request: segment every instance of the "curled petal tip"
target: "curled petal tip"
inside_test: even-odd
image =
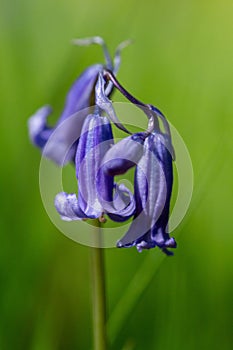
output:
[[[120,241],[118,241],[116,245],[118,249],[119,248],[122,248],[123,247],[123,243]]]
[[[48,116],[52,113],[52,108],[48,105],[46,105],[36,111],[29,119],[28,122],[29,136],[32,142],[37,146],[41,148],[43,148],[45,144],[50,136],[52,131],[47,125],[47,120]]]
[[[177,246],[177,244],[174,238],[172,237],[167,240],[166,241],[164,245],[167,247],[172,248],[176,248]]]
[[[148,249],[148,245],[147,242],[143,241],[141,243],[136,245],[136,247],[139,253],[141,253],[144,249]]]
[[[62,219],[66,221],[70,221],[72,220],[71,217],[74,216],[74,212],[72,209],[71,204],[69,200],[69,198],[70,200],[73,196],[75,200],[77,195],[73,194],[68,195],[64,192],[62,192],[57,194],[54,200],[54,204],[56,209],[61,216]]]
[[[56,195],[54,202],[55,207],[62,219],[62,220],[67,221],[79,220],[87,218],[86,216],[81,210],[78,205],[77,198],[75,194],[68,194],[64,192],[61,192]]]
[[[48,116],[52,113],[52,109],[49,105],[45,105],[39,109],[30,117],[28,121],[29,131],[32,135],[36,134],[38,131],[39,130],[43,129],[44,126],[47,120]]]

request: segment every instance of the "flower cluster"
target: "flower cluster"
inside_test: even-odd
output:
[[[176,248],[176,241],[168,235],[168,227],[169,211],[173,180],[172,161],[174,157],[169,125],[162,113],[154,106],[145,104],[138,100],[123,88],[115,77],[120,64],[120,52],[127,42],[123,43],[117,48],[113,63],[103,40],[97,37],[74,41],[78,44],[83,45],[94,43],[100,44],[103,48],[106,64],[96,64],[86,69],[75,82],[68,93],[64,110],[59,120],[54,128],[47,126],[47,118],[51,111],[50,107],[46,106],[37,111],[29,120],[29,132],[32,142],[43,150],[43,154],[61,166],[69,161],[74,162],[78,184],[78,195],[61,192],[55,198],[55,207],[63,220],[98,219],[104,223],[107,215],[112,221],[123,222],[132,217],[133,219],[128,231],[117,244],[118,248],[136,246],[139,251],[156,247],[160,248],[168,255],[173,253],[167,248]],[[137,107],[141,108],[148,118],[148,127],[145,131],[132,134],[121,123],[115,113],[112,102],[109,98],[115,88],[119,90],[127,99]],[[135,168],[134,183],[134,194],[123,184],[118,185],[114,182],[115,176],[126,173],[131,168]],[[112,123],[118,128],[124,131],[128,136],[115,144],[112,129]]]

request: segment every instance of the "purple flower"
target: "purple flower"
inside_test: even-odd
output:
[[[100,101],[104,92],[103,86],[105,83],[100,74],[96,87],[96,112],[87,116],[84,122],[75,158],[76,174],[78,182],[78,198],[73,194],[71,195],[64,192],[58,194],[55,199],[55,205],[62,218],[66,220],[76,220],[88,218],[93,219],[102,218],[104,214],[108,214],[114,221],[124,221],[134,214],[135,208],[134,200],[133,196],[127,188],[122,185],[119,186],[113,183],[113,177],[105,173],[101,163],[105,155],[114,143],[111,125],[107,117],[101,115]]]
[[[65,156],[68,148],[70,148],[74,127],[78,136],[80,134],[83,122],[89,110],[83,110],[93,104],[92,100],[93,91],[97,77],[102,68],[102,65],[93,65],[85,70],[72,86],[67,94],[65,106],[60,118],[53,128],[48,126],[47,121],[48,116],[50,115],[52,111],[51,107],[47,106],[40,108],[28,121],[30,139],[39,148],[43,149],[51,135],[56,130],[56,136],[51,139],[49,147],[45,149],[44,156],[45,156],[60,165],[71,160],[73,160],[76,149],[74,144],[66,158]],[[79,113],[77,118],[70,118],[70,117],[79,112]],[[69,119],[69,123],[64,123],[64,128],[61,124]],[[60,132],[57,130],[60,125]]]
[[[103,223],[106,215],[114,221],[123,222],[134,216],[132,222],[127,232],[117,243],[117,247],[129,247],[136,246],[138,251],[158,247],[169,256],[173,253],[168,248],[176,248],[176,241],[168,235],[168,227],[170,203],[173,183],[173,173],[172,162],[174,155],[169,125],[164,115],[154,106],[142,103],[125,90],[117,80],[115,76],[120,64],[120,53],[122,49],[128,42],[123,43],[117,48],[113,63],[102,38],[96,37],[73,41],[80,45],[99,44],[103,47],[106,65],[98,64],[88,67],[75,82],[68,93],[66,99],[65,107],[61,116],[54,128],[47,126],[47,118],[51,111],[50,107],[46,106],[37,111],[29,120],[29,132],[32,142],[43,150],[43,155],[51,159],[60,165],[64,165],[67,161],[73,161],[75,165],[78,188],[78,194],[62,192],[57,194],[55,198],[55,206],[62,219],[67,221],[87,219],[98,219]],[[132,103],[141,109],[148,116],[148,127],[146,131],[131,134],[120,122],[115,113],[112,102],[109,97],[115,87]],[[126,173],[131,167],[135,167],[134,186],[134,194],[123,184],[118,185],[114,181],[114,176]],[[111,121],[117,127],[130,135],[114,145]],[[164,132],[160,127],[161,122]]]
[[[84,120],[91,111],[87,108],[95,104],[95,86],[99,73],[105,68],[111,69],[116,73],[118,70],[120,63],[120,52],[129,42],[125,42],[119,45],[116,51],[113,64],[106,46],[102,38],[98,37],[92,37],[94,38],[80,39],[75,40],[74,43],[80,45],[98,44],[102,46],[104,53],[106,65],[100,64],[95,64],[87,68],[74,83],[70,89],[67,95],[64,109],[58,121],[54,127],[50,127],[47,123],[47,119],[52,111],[51,107],[45,106],[37,110],[35,114],[30,117],[28,124],[30,138],[33,144],[43,150],[45,148],[43,155],[57,163],[59,165],[64,165],[66,162],[74,160],[77,146],[77,142],[73,142],[74,129],[78,139],[80,135]],[[110,82],[106,88],[106,95],[110,95],[114,86]],[[47,142],[55,130],[56,132],[54,137],[50,139],[49,147],[44,148]],[[77,115],[77,118],[72,118],[70,117]]]
[[[163,250],[166,254],[173,254],[166,248],[175,248],[176,244],[174,239],[169,237],[168,230],[169,209],[173,182],[172,157],[167,145],[170,141],[168,136],[155,130],[148,135],[145,133],[139,133],[128,137],[112,147],[107,153],[104,159],[104,169],[107,174],[116,175],[123,173],[136,164],[134,184],[136,209],[134,218],[129,229],[122,239],[117,244],[118,247],[129,247],[136,246],[139,251],[157,246]]]
[[[172,164],[172,159],[171,155],[167,149],[165,143],[164,136],[157,132],[155,132],[146,138],[144,146],[144,154],[136,167],[135,176],[135,192],[136,210],[135,219],[127,233],[118,243],[118,247],[124,247],[136,246],[139,251],[157,246],[161,248],[166,254],[172,254],[166,248],[175,248],[176,244],[174,239],[169,237],[168,230],[169,209],[171,196],[173,179]],[[136,232],[142,232],[138,238]]]
[[[72,220],[76,219],[89,218],[93,219],[101,217],[103,209],[98,198],[98,193],[97,182],[105,184],[102,189],[106,198],[109,199],[113,190],[113,179],[99,172],[100,164],[100,160],[105,154],[110,147],[113,141],[113,137],[110,123],[107,118],[96,113],[87,116],[84,122],[75,158],[76,174],[78,181],[78,199],[70,201],[70,195],[65,193],[56,195],[55,204],[57,210],[63,218],[66,217]],[[76,216],[70,215],[73,212]],[[66,196],[67,201],[63,200]]]
[[[136,246],[139,251],[156,247],[157,246],[163,250],[168,256],[174,254],[167,248],[176,248],[176,243],[174,238],[170,238],[168,231],[169,212],[173,181],[173,174],[172,161],[174,158],[174,153],[169,125],[164,115],[155,107],[151,105],[143,103],[130,94],[117,80],[112,72],[106,70],[104,73],[105,78],[113,82],[114,86],[132,103],[142,110],[148,116],[148,128],[145,132],[133,134],[112,147],[106,154],[103,160],[103,165],[105,173],[113,176],[125,173],[130,168],[136,165],[134,181],[134,193],[136,208],[134,218],[129,229],[124,236],[117,244],[118,247],[129,247]],[[162,123],[164,132],[160,131],[160,126],[159,119]]]

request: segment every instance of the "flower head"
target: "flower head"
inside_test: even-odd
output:
[[[173,254],[167,248],[175,248],[176,244],[175,240],[169,236],[168,229],[169,212],[173,181],[172,159],[174,156],[169,125],[164,116],[158,109],[151,105],[146,105],[137,100],[124,89],[117,81],[114,76],[113,79],[120,91],[131,101],[139,106],[147,115],[149,119],[148,131],[134,134],[116,144],[107,152],[103,161],[105,173],[113,176],[121,174],[125,172],[130,168],[135,166],[134,193],[136,208],[134,218],[129,229],[121,240],[117,244],[118,247],[129,247],[136,246],[139,251],[156,247],[157,246],[163,250],[167,255]],[[161,131],[159,125],[158,118],[161,119],[165,132]],[[112,73],[107,75],[112,78]]]
[[[176,244],[174,239],[169,237],[168,228],[169,211],[173,180],[172,161],[172,157],[167,147],[168,137],[155,130],[148,135],[141,133],[133,135],[113,146],[107,153],[104,159],[104,169],[107,174],[116,175],[126,172],[131,167],[136,165],[134,183],[134,194],[136,207],[135,216],[129,229],[122,239],[117,244],[118,247],[127,247],[136,246],[139,251],[157,246],[163,250],[167,255],[172,253],[166,248],[174,248]],[[128,148],[124,148],[127,143]]]
[[[98,64],[87,68],[75,82],[70,89],[67,95],[64,109],[59,119],[53,128],[48,126],[47,122],[48,116],[52,113],[52,108],[49,106],[42,107],[30,118],[28,123],[30,139],[35,145],[43,150],[48,140],[54,131],[57,130],[56,137],[53,137],[50,142],[49,147],[45,148],[44,156],[45,156],[60,165],[74,159],[77,144],[74,144],[68,154],[66,156],[67,150],[70,148],[71,136],[75,127],[77,135],[80,135],[81,129],[85,118],[87,114],[87,108],[93,104],[91,100],[92,100],[93,91],[97,77],[103,66]],[[70,117],[79,112],[78,118],[70,118]],[[69,123],[65,122],[69,118]],[[60,127],[63,122],[64,126]]]
[[[29,132],[32,142],[43,150],[43,155],[62,165],[68,161],[73,161],[75,165],[78,188],[78,193],[69,194],[65,192],[58,193],[55,198],[55,206],[62,219],[68,221],[99,218],[102,223],[105,219],[104,215],[117,222],[122,222],[132,217],[132,222],[127,232],[117,243],[117,247],[129,247],[136,246],[138,251],[158,247],[169,256],[173,253],[168,248],[176,248],[175,238],[170,238],[168,231],[169,212],[173,181],[173,173],[172,162],[174,155],[169,125],[164,115],[154,106],[142,103],[125,90],[117,80],[115,76],[120,64],[120,53],[122,49],[128,42],[124,42],[117,49],[113,63],[103,39],[95,37],[73,41],[79,45],[100,44],[103,48],[106,64],[95,64],[85,70],[75,82],[67,94],[65,106],[60,118],[54,128],[47,126],[47,117],[52,112],[49,106],[42,107],[29,119]],[[108,98],[115,87],[133,104],[142,109],[148,118],[148,130],[132,134],[121,123],[114,110],[112,101]],[[126,173],[131,167],[135,167],[134,184],[134,194],[124,185],[115,183],[115,176]],[[130,135],[115,144],[114,141],[111,122]],[[164,131],[161,130],[161,122]],[[92,109],[88,108],[93,105]]]
[[[127,42],[121,43],[116,50],[114,61],[113,63],[105,43],[102,38],[98,37],[92,37],[94,38],[80,39],[73,40],[74,44],[83,45],[97,44],[102,46],[105,59],[105,64],[95,64],[87,68],[77,79],[71,87],[66,97],[64,109],[59,119],[54,127],[50,127],[47,123],[48,116],[51,114],[52,110],[51,106],[45,106],[36,111],[34,115],[31,116],[28,122],[29,134],[32,143],[43,150],[48,140],[55,130],[57,131],[55,136],[50,140],[49,147],[46,147],[43,155],[57,163],[58,165],[62,165],[70,161],[74,161],[78,141],[71,146],[71,141],[73,138],[74,128],[78,139],[81,132],[84,120],[89,113],[88,107],[94,105],[95,101],[95,85],[99,75],[105,68],[112,69],[115,73],[118,71],[120,64],[120,56],[121,50],[129,43]],[[106,88],[106,96],[110,95],[114,86],[111,82]],[[78,118],[70,118],[76,114],[78,114]],[[69,123],[62,124],[69,119]],[[66,151],[70,148],[69,152]]]
[[[88,218],[93,219],[102,218],[104,214],[108,214],[114,221],[124,221],[134,214],[135,206],[133,196],[127,188],[123,185],[117,186],[113,181],[113,177],[105,173],[101,163],[105,155],[114,143],[111,125],[107,117],[101,115],[101,107],[102,95],[104,92],[103,86],[105,83],[100,73],[96,88],[96,109],[95,113],[88,115],[84,122],[75,157],[76,175],[78,182],[78,198],[64,192],[57,195],[55,199],[55,205],[62,218],[68,220],[76,220]]]

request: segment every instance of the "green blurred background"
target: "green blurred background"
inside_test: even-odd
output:
[[[118,317],[122,316],[121,327],[117,321],[117,317],[110,319],[109,334],[114,340],[111,349],[177,349],[232,349],[232,308],[233,304],[232,261],[232,199],[233,187],[232,183],[233,69],[233,4],[232,0],[178,1],[118,1],[70,0],[64,1],[46,0],[1,0],[0,19],[0,54],[1,169],[0,318],[0,349],[60,350],[90,349],[92,342],[89,267],[89,248],[71,241],[54,227],[43,208],[39,192],[38,177],[40,154],[29,142],[26,125],[28,117],[38,108],[49,102],[54,108],[54,121],[59,115],[69,86],[85,67],[92,63],[102,61],[102,52],[98,47],[78,48],[70,45],[70,38],[99,35],[104,37],[112,52],[118,43],[127,38],[135,39],[134,44],[123,52],[123,61],[118,77],[125,86],[140,99],[160,107],[179,131],[187,145],[192,159],[195,177],[193,199],[186,218],[173,233],[179,243],[174,257],[161,260],[161,252],[154,250],[140,254],[134,249],[123,250],[109,249],[105,250],[109,316],[122,298],[128,292],[127,306],[122,301],[118,309]],[[132,281],[139,270],[139,277]]]

